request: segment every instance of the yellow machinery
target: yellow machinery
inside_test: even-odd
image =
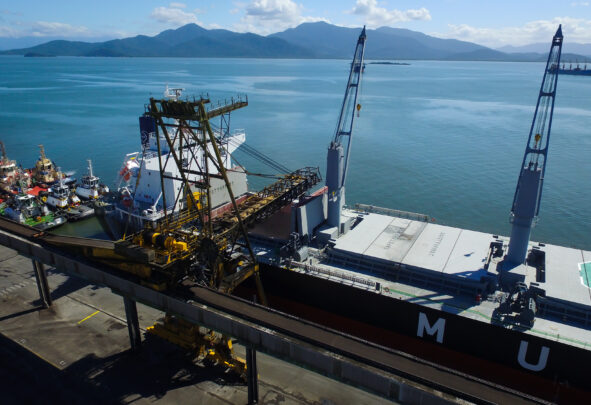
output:
[[[148,332],[181,347],[194,354],[197,360],[207,360],[215,364],[226,368],[238,374],[241,378],[246,379],[246,361],[234,354],[232,340],[225,336],[218,334],[213,331],[202,331],[200,327],[177,317],[166,315],[163,322],[157,323],[153,326],[148,328]]]

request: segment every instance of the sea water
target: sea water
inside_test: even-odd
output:
[[[138,119],[150,97],[161,98],[166,85],[185,88],[184,95],[208,95],[213,101],[228,99],[239,93],[248,95],[249,106],[232,114],[231,128],[245,128],[248,144],[292,169],[318,165],[324,177],[327,146],[333,137],[351,62],[347,60],[199,59],[171,58],[87,58],[67,57],[45,58],[0,57],[0,138],[5,144],[8,156],[26,167],[32,167],[39,156],[38,144],[43,144],[47,155],[66,171],[75,170],[78,178],[86,172],[86,159],[92,159],[95,172],[106,183],[113,186],[125,154],[140,150]],[[543,63],[409,61],[410,65],[367,64],[360,91],[361,111],[355,121],[350,166],[346,187],[347,205],[362,203],[432,215],[437,223],[504,235],[510,234],[509,214],[544,69]],[[591,77],[560,76],[539,220],[531,235],[534,240],[591,250]],[[234,157],[251,172],[274,173],[271,169],[237,150]],[[249,176],[250,187],[255,189],[265,185],[265,179]]]

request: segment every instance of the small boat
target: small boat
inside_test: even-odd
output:
[[[24,171],[17,165],[16,161],[8,158],[6,152],[4,144],[0,140],[0,146],[2,155],[0,162],[0,192],[11,194],[19,193],[19,187],[21,191],[26,192],[30,186],[31,182],[30,174],[28,172]]]
[[[0,188],[4,191],[11,192],[12,187],[15,183],[17,175],[17,166],[15,160],[8,159],[4,145],[1,141],[0,145],[2,152],[2,157],[0,161]]]
[[[100,181],[99,177],[98,177],[93,174],[92,162],[89,158],[88,163],[88,174],[82,177],[81,182],[76,188],[75,192],[77,196],[85,200],[97,200],[103,194],[109,191],[108,187],[104,185],[99,183]]]
[[[59,182],[48,190],[48,194],[46,198],[46,204],[55,210],[67,210],[70,205],[70,189],[64,184],[62,175],[58,172],[57,176],[59,180]]]
[[[40,157],[33,169],[33,177],[36,183],[41,184],[46,184],[46,185],[54,183],[58,178],[57,172],[54,164],[51,160],[46,157],[43,145],[39,145],[40,151]]]
[[[4,216],[14,221],[34,227],[41,230],[44,230],[56,227],[67,222],[65,216],[52,213],[45,205],[40,203],[33,195],[27,194],[19,194],[13,196],[7,201],[0,204],[0,215]]]

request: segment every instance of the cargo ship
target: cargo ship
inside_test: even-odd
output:
[[[559,72],[550,66],[560,66],[563,36],[560,26],[552,40],[511,210],[512,233],[509,237],[436,224],[428,215],[364,205],[346,208],[345,189],[355,118],[361,109],[358,92],[364,72],[365,28],[358,38],[335,134],[328,149],[325,186],[284,205],[249,229],[246,246],[256,254],[268,305],[294,315],[433,362],[449,369],[471,374],[478,378],[552,402],[584,402],[591,394],[585,371],[591,359],[591,251],[530,241],[531,228],[539,212]],[[102,222],[114,236],[135,220],[135,230],[164,217],[167,207],[161,195],[172,195],[186,207],[190,201],[201,201],[195,190],[183,190],[180,184],[199,184],[199,177],[175,184],[182,172],[202,175],[203,171],[184,168],[174,175],[160,167],[172,157],[182,165],[183,148],[162,149],[157,129],[141,127],[143,151],[127,159],[121,172],[130,184],[119,188],[113,210],[104,217],[118,220]],[[234,294],[250,299],[260,286],[251,277],[233,289]],[[128,185],[140,184],[146,175],[139,175],[140,168],[150,179],[150,194]],[[231,167],[231,148],[227,142],[225,152],[227,167]],[[144,231],[146,244],[153,243],[153,233]],[[218,141],[227,132],[220,131]],[[175,104],[161,103],[168,108]]]
[[[251,230],[250,239],[264,268],[261,275],[270,305],[280,310],[478,377],[552,402],[579,403],[590,397],[586,369],[591,359],[591,251],[530,241],[530,232],[539,210],[558,75],[550,66],[559,66],[563,38],[560,26],[553,38],[511,210],[512,231],[510,237],[437,224],[427,215],[365,205],[348,208],[344,206],[346,180],[354,118],[360,107],[357,96],[362,70],[354,67],[363,65],[364,31],[359,38],[335,134],[328,151],[326,187],[304,197]],[[252,297],[254,285],[241,286],[235,293],[246,298]]]
[[[558,73],[560,74],[567,75],[576,75],[591,76],[591,69],[587,69],[586,63],[582,69],[578,63],[577,63],[575,67],[573,68],[572,62],[571,65],[570,63],[568,69],[564,63],[561,65],[563,66],[558,69]]]

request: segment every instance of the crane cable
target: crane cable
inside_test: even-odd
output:
[[[241,151],[265,164],[274,170],[282,174],[292,173],[292,171],[288,168],[280,163],[265,155],[261,152],[251,146],[244,143],[240,143],[232,138],[227,138],[228,143],[238,148],[239,147]],[[235,158],[232,156],[233,160]]]

